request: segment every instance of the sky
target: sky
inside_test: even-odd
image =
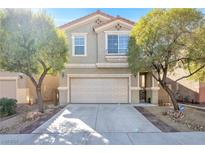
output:
[[[58,26],[62,25],[71,21],[79,18],[94,12],[97,10],[100,10],[104,12],[113,16],[117,16],[118,15],[122,17],[126,18],[135,22],[139,20],[142,16],[146,15],[151,9],[149,8],[99,8],[101,9],[95,8],[52,8],[53,9],[49,8],[45,9],[40,9],[41,10],[45,11],[45,12],[54,18],[54,23],[55,21],[56,26]],[[205,13],[205,9],[201,9],[203,13]],[[35,9],[32,10],[37,11],[39,11],[39,9]]]
[[[147,9],[143,8],[144,9],[138,8],[121,8],[114,9],[112,8],[99,8],[101,9],[95,8],[97,9],[91,8],[84,8],[80,9],[70,8],[55,8],[51,9],[42,9],[45,11],[54,18],[54,19],[56,26],[58,26],[62,25],[71,21],[89,14],[95,12],[96,10],[100,10],[104,12],[113,16],[117,16],[118,15],[122,17],[126,18],[135,22],[141,17],[147,14],[151,9]]]

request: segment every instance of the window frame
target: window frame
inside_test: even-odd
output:
[[[113,56],[117,55],[121,56],[125,56],[128,54],[126,53],[120,53],[119,50],[119,35],[128,35],[130,38],[130,31],[105,31],[105,49],[106,55],[113,55]],[[116,53],[108,53],[108,35],[118,35],[118,52]]]
[[[87,56],[87,33],[72,33],[72,56],[79,57]],[[76,47],[75,42],[75,38],[77,37],[84,37],[84,54],[81,55],[80,53],[80,55],[76,54],[75,53],[75,45]]]

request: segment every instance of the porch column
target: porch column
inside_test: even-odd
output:
[[[64,105],[67,104],[68,101],[66,100],[68,99],[67,96],[68,91],[68,87],[58,87],[59,94],[58,98],[59,96],[59,101],[60,105]]]
[[[139,89],[140,91],[139,82],[139,71],[134,79],[133,77],[131,82],[135,85],[133,85],[131,84],[130,90],[131,88],[130,92],[131,90],[131,102],[135,104],[135,103],[139,103]]]
[[[140,84],[140,78],[139,80],[140,76],[139,74],[140,74],[138,71],[137,76],[137,87],[140,87],[139,82]]]
[[[152,84],[151,91],[151,96],[152,94],[151,99],[151,103],[154,104],[158,105],[158,92],[159,88],[157,83],[156,85],[157,82],[153,76],[152,77],[152,82],[151,86]]]

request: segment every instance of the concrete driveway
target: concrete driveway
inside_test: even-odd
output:
[[[66,107],[60,112],[38,128],[31,134],[11,135],[0,135],[1,142],[0,144],[117,144],[119,145],[124,144],[128,145],[129,144],[205,144],[205,133],[163,133],[151,123],[140,113],[131,105],[103,104],[71,104]]]
[[[104,104],[70,104],[61,112],[48,121],[38,128],[33,132],[35,134],[44,133],[47,139],[47,141],[45,142],[44,138],[40,139],[38,138],[34,143],[45,143],[49,141],[53,142],[52,137],[55,143],[64,144],[132,144],[132,142],[128,134],[128,133],[151,132],[160,132],[160,130],[153,125],[140,113],[130,105]]]

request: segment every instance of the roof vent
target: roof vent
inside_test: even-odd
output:
[[[118,31],[123,27],[118,23],[115,27]]]
[[[103,22],[98,18],[95,22],[99,25],[100,24]]]

